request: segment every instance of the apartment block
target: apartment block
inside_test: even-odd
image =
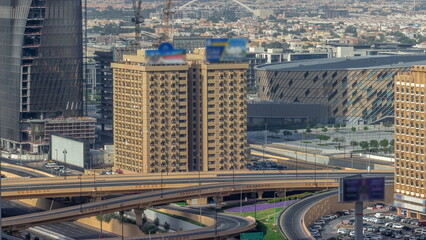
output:
[[[114,121],[115,167],[134,172],[144,173],[188,171],[188,116],[187,85],[188,65],[145,65],[144,50],[138,50],[137,55],[125,55],[123,63],[112,63],[114,84]]]
[[[395,77],[395,179],[395,195],[395,204],[400,214],[419,219],[426,220],[426,213],[425,166],[425,118],[426,114],[425,110],[426,78],[426,65],[412,67],[409,72],[400,74]]]
[[[189,79],[189,118],[189,142],[191,150],[189,154],[190,169],[194,171],[202,170],[205,171],[214,171],[238,169],[243,169],[246,167],[247,149],[247,116],[246,81],[248,63],[208,63],[204,61],[205,57],[204,50],[199,49],[193,54],[188,54],[187,57],[190,62]]]
[[[125,170],[144,173],[190,171],[214,171],[238,169],[246,168],[247,148],[246,131],[247,119],[246,78],[248,63],[206,63],[203,50],[197,50],[191,54],[187,54],[188,64],[174,65],[149,65],[145,64],[144,50],[139,50],[137,55],[125,55],[122,63],[113,63],[114,93],[114,123],[115,167]]]

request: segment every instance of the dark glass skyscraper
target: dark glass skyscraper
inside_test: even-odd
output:
[[[82,7],[81,0],[0,0],[0,147],[7,148],[30,148],[30,145],[39,143],[38,131],[43,131],[43,125],[37,125],[37,120],[51,119],[61,117],[72,117],[81,116],[83,107],[82,98],[83,89],[82,80]]]

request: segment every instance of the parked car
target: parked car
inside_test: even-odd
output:
[[[426,221],[420,221],[418,224],[418,226],[426,226]]]
[[[62,173],[71,173],[71,170],[67,168],[66,169],[64,168],[62,169],[60,169],[59,172]]]
[[[340,228],[337,230],[337,234],[344,235],[350,234],[349,233],[350,230],[345,228],[344,228]]]
[[[389,211],[396,211],[396,207],[392,206],[388,206]]]
[[[385,216],[384,217],[383,213],[376,213],[375,216],[377,219],[383,219]]]
[[[395,229],[401,229],[405,226],[403,225],[398,223],[394,223],[392,227]]]
[[[415,219],[413,221],[412,219],[409,223],[409,224],[414,225],[418,225],[419,221],[420,220]]]

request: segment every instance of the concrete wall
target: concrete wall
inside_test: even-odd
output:
[[[68,207],[67,205],[54,201],[50,199],[40,198],[35,198],[31,199],[24,199],[18,200],[21,202],[29,205],[35,207],[45,210],[50,210],[59,208]]]
[[[160,225],[164,225],[165,222],[168,222],[170,224],[170,228],[173,230],[178,231],[185,231],[197,229],[201,228],[200,226],[181,220],[171,217],[167,215],[163,214],[150,210],[145,210],[144,213],[148,219],[153,220],[158,217],[160,221]]]
[[[143,235],[143,233],[139,228],[138,226],[131,224],[124,223],[122,227],[122,225],[119,221],[115,219],[111,219],[110,222],[102,222],[102,227],[103,231],[105,231],[116,234],[117,235],[122,235],[122,228],[123,226],[124,233],[123,235],[127,237],[139,235]],[[101,228],[101,222],[95,217],[91,217],[89,218],[85,218],[77,220],[77,222],[99,229]]]
[[[215,220],[213,218],[202,216],[201,217],[197,214],[188,213],[182,212],[177,211],[168,209],[157,209],[157,211],[158,211],[170,214],[181,216],[197,222],[199,222],[207,226],[211,226],[215,224]]]

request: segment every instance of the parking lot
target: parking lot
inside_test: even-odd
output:
[[[373,207],[371,206],[364,210],[364,219],[363,223],[364,235],[364,240],[379,240],[393,239],[416,240],[426,240],[426,222],[421,222],[416,219],[408,218],[401,216],[397,216],[393,207],[390,211],[388,206],[384,206],[377,205],[377,207]],[[328,239],[334,237],[338,239],[354,239],[354,215],[352,211],[346,211],[350,214],[342,214],[341,212],[331,215],[325,216],[315,222],[315,225],[309,227],[312,234],[317,240],[324,239]],[[325,222],[325,224],[320,224],[321,222]]]

